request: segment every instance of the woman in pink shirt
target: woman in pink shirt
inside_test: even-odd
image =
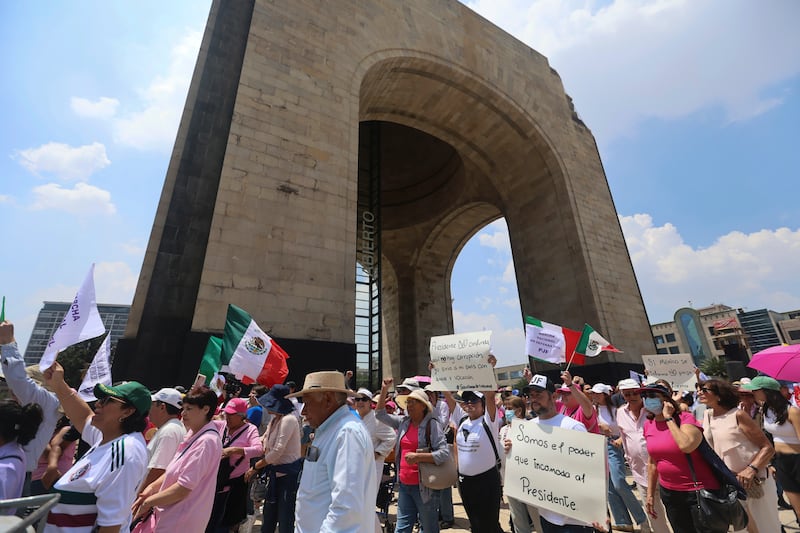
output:
[[[222,452],[222,440],[216,425],[212,420],[217,404],[217,395],[209,388],[204,386],[192,389],[183,399],[182,420],[188,431],[184,441],[179,445],[175,456],[162,475],[142,491],[133,506],[134,520],[144,517],[142,522],[133,530],[138,533],[183,531],[190,532],[203,532],[209,520],[215,495],[217,473]]]
[[[692,509],[697,506],[697,489],[717,490],[721,487],[708,464],[698,450],[703,438],[701,425],[691,413],[681,411],[667,388],[658,383],[641,389],[645,410],[649,413],[643,429],[649,455],[648,472],[647,512],[655,518],[655,488],[659,486],[661,498],[674,533],[726,533],[728,529],[716,531],[703,530],[699,525],[694,523]],[[694,469],[693,476],[687,454],[691,456],[691,463]]]

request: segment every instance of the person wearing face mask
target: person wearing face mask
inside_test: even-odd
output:
[[[641,393],[648,420],[644,424],[644,436],[649,454],[648,467],[648,486],[646,506],[649,515],[656,517],[655,495],[658,490],[674,533],[695,533],[699,531],[706,533],[725,533],[729,528],[717,531],[703,530],[693,519],[693,513],[688,511],[697,506],[697,489],[716,490],[720,488],[720,484],[698,449],[703,439],[702,426],[691,413],[681,411],[667,388],[658,383],[641,388]],[[693,476],[687,454],[690,458],[695,471]]]

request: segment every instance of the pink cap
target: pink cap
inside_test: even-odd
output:
[[[227,414],[235,414],[246,415],[248,407],[248,401],[242,398],[233,398],[225,405],[224,412]]]

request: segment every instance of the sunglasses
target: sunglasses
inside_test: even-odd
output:
[[[366,397],[355,397],[354,400],[356,402],[366,402],[370,401],[370,399]]]
[[[97,399],[97,404],[102,406],[106,406],[110,401],[113,401],[122,404],[123,406],[127,406],[127,402],[121,399],[111,396],[106,396],[98,400]]]
[[[318,447],[312,446],[308,446],[305,459],[310,462],[315,462],[319,459],[320,451]]]
[[[698,390],[704,393],[709,393],[707,392],[715,393],[715,391],[710,388],[706,387],[702,387]]]

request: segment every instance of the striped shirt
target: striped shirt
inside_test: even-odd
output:
[[[131,516],[131,506],[135,498],[137,489],[145,474],[148,458],[145,441],[139,432],[127,434],[101,445],[102,433],[92,425],[89,418],[81,437],[93,447],[65,473],[52,488],[61,495],[60,502],[50,511],[44,531],[48,533],[90,533],[95,526],[106,526],[121,525],[121,531],[127,531]]]

